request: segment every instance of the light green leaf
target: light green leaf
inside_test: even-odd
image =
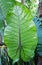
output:
[[[14,9],[13,7],[12,11],[9,12],[6,18],[7,24],[7,28],[6,26],[5,33],[4,40],[8,48],[8,53],[11,58],[15,60],[14,61],[17,59],[21,58],[20,57],[25,61],[29,61],[34,55],[34,51],[36,47],[37,43],[36,29],[34,24],[32,20],[32,16],[30,11],[28,11],[30,10],[26,8],[26,7],[19,3],[15,2]]]

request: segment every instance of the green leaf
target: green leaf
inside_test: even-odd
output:
[[[7,26],[5,30],[4,40],[8,48],[8,53],[11,58],[15,61],[15,60],[20,58],[20,57],[25,61],[29,61],[34,55],[34,51],[36,47],[37,43],[36,29],[33,21],[32,22],[32,17],[31,13],[28,8],[27,8],[21,4],[16,2],[15,1],[14,9],[13,7],[12,11],[9,12],[6,18],[7,24]]]

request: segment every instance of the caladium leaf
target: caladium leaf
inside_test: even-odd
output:
[[[27,8],[23,5],[19,3],[15,2],[15,4],[12,10],[12,11],[9,12],[6,18],[7,23],[7,27],[6,27],[4,36],[4,40],[8,48],[8,53],[11,58],[15,61],[15,60],[20,58],[20,57],[25,61],[29,61],[34,55],[34,51],[36,47],[37,43],[36,29],[33,21],[32,20],[32,16],[28,8]]]

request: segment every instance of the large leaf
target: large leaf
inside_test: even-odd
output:
[[[34,55],[34,51],[37,44],[37,42],[36,29],[34,23],[33,23],[31,14],[29,10],[29,9],[26,8],[26,7],[19,3],[15,2],[14,9],[13,7],[12,11],[9,12],[6,18],[7,24],[7,28],[6,26],[5,33],[4,40],[8,48],[8,53],[11,58],[15,60],[14,61],[17,59],[21,58],[19,57],[22,56],[20,57],[25,61],[29,61]]]

